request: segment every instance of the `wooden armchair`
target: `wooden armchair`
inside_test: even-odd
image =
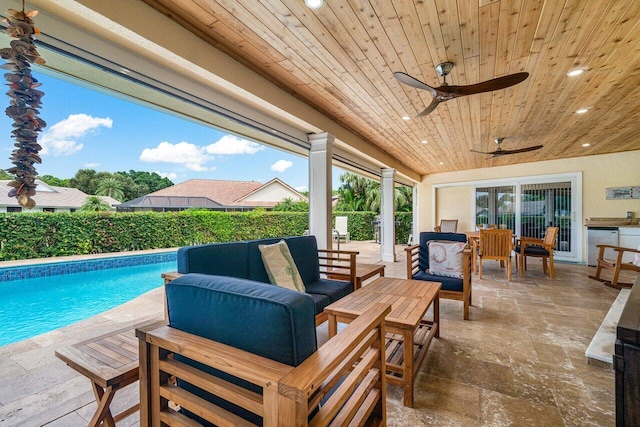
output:
[[[542,258],[543,268],[543,273],[546,274],[548,269],[551,279],[555,278],[554,261],[554,256],[555,244],[559,229],[558,227],[548,227],[546,231],[543,239],[528,237],[521,237],[518,241],[515,251],[519,258],[520,274],[522,277],[527,267],[526,260],[527,257],[537,257]],[[547,268],[547,259],[549,262],[549,268]]]
[[[471,250],[468,245],[465,249],[462,255],[462,278],[440,276],[429,273],[429,257],[428,242],[432,240],[437,240],[457,242],[467,242],[467,236],[462,233],[451,233],[421,232],[419,235],[419,244],[410,246],[405,248],[406,254],[406,279],[433,281],[443,283],[439,295],[440,298],[463,301],[463,316],[464,320],[468,320],[470,307],[472,303],[471,256]]]
[[[308,295],[275,286],[234,278],[188,274],[166,285],[169,319],[169,326],[138,328],[140,375],[140,426],[174,425],[193,426],[208,423],[221,426],[232,425],[296,426],[357,425],[384,426],[386,421],[385,318],[391,310],[389,303],[374,305],[321,347],[317,348],[313,301]]]
[[[640,248],[636,249],[607,245],[596,245],[599,249],[599,254],[597,262],[596,274],[588,277],[602,282],[609,286],[619,289],[624,288],[629,288],[633,286],[633,284],[629,282],[620,282],[618,281],[621,271],[626,270],[640,272]],[[604,258],[604,253],[607,248],[613,249],[616,253],[616,259],[612,260]],[[613,275],[611,280],[608,280],[601,277],[602,269],[613,270]],[[624,262],[623,259],[625,252],[636,254],[632,262]]]

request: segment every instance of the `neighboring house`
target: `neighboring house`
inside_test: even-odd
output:
[[[191,208],[199,208],[222,211],[248,211],[259,207],[267,209],[271,209],[280,202],[288,198],[294,201],[309,201],[306,197],[279,179],[275,178],[264,184],[253,181],[237,181],[193,179],[160,190],[116,206],[118,211],[179,211]]]
[[[39,180],[36,180],[37,185],[36,194],[33,198],[37,205],[32,209],[28,209],[21,207],[15,197],[9,197],[8,194],[12,187],[8,186],[9,180],[0,180],[0,213],[11,212],[74,212],[80,209],[86,200],[90,196],[78,189],[72,188],[53,186],[47,184]],[[110,197],[104,196],[98,196],[105,201],[114,209],[120,202]]]

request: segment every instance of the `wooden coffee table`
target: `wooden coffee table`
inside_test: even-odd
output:
[[[439,295],[441,283],[381,277],[362,288],[344,297],[325,308],[328,318],[328,333],[330,338],[337,334],[337,323],[349,323],[375,303],[392,303],[392,310],[385,319],[387,335],[386,340],[386,374],[388,383],[403,386],[404,396],[404,406],[413,407],[414,401],[414,380],[419,368],[423,361],[432,338],[439,336]],[[430,306],[433,306],[433,320],[423,319]]]

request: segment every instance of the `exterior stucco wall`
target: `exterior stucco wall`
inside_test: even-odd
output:
[[[627,211],[634,212],[636,217],[640,216],[640,199],[606,200],[606,188],[624,186],[640,186],[640,150],[627,152],[513,165],[438,174],[426,176],[417,186],[419,208],[418,231],[430,230],[442,219],[460,219],[459,230],[463,231],[474,228],[474,187],[473,183],[488,180],[568,173],[582,173],[582,218],[601,217],[624,217]],[[435,188],[434,186],[453,183],[467,183],[460,186]],[[586,229],[582,226],[583,236],[582,242],[586,242]]]

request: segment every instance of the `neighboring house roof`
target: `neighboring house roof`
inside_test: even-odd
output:
[[[230,205],[238,199],[262,186],[261,183],[254,181],[235,181],[219,180],[193,179],[156,191],[147,195],[150,196],[177,196],[204,197],[212,200],[221,205]]]
[[[295,201],[300,200],[307,201],[306,197],[279,179],[275,178],[264,184],[254,181],[236,181],[195,179],[186,181],[154,192],[140,198],[123,203],[117,206],[121,209],[142,209],[146,208],[167,209],[206,208],[211,209],[250,209],[258,207],[271,208],[288,197]]]
[[[36,203],[36,208],[79,209],[85,202],[89,195],[76,188],[52,186],[45,183],[39,180],[36,180],[37,185],[36,190],[36,195],[32,198]],[[15,197],[9,197],[8,194],[12,187],[8,186],[9,180],[0,180],[0,206],[15,207],[21,207]],[[102,196],[98,196],[105,201],[113,208],[121,202],[110,197]]]

